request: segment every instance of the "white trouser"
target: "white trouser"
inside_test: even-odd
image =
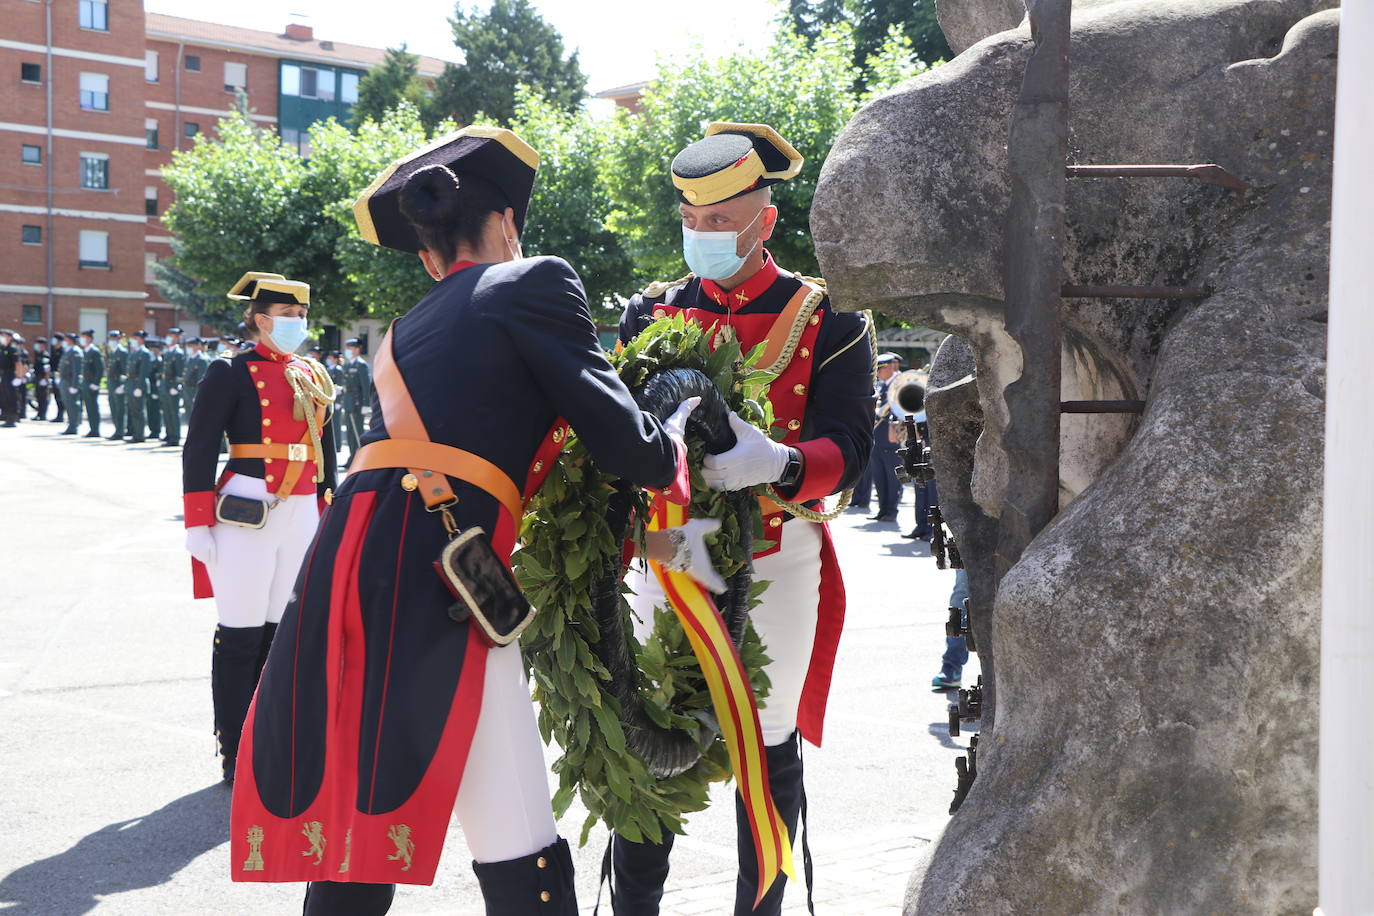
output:
[[[499,862],[530,855],[552,844],[557,836],[542,745],[518,643],[490,650],[487,656],[481,709],[455,805],[455,810],[473,858],[480,863]]]
[[[772,685],[768,696],[759,710],[763,741],[769,747],[788,741],[796,727],[798,709],[812,653],[819,611],[821,533],[818,525],[793,518],[785,527],[780,551],[754,561],[756,579],[771,582],[750,617],[770,660],[764,669]],[[626,579],[634,594],[627,596],[636,618],[635,634],[642,642],[652,630],[653,609],[667,604],[658,579],[636,562]]]
[[[218,522],[212,529],[215,542],[215,562],[207,566],[213,587],[219,623],[229,627],[252,627],[280,621],[293,589],[302,562],[315,533],[319,519],[318,503],[314,493],[291,496],[280,501],[269,512],[265,525],[260,530]],[[219,492],[250,499],[269,500],[266,483],[261,479],[234,473]]]

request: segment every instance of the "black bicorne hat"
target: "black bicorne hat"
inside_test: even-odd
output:
[[[482,178],[498,189],[513,210],[517,230],[522,232],[539,160],[538,153],[513,132],[507,129],[473,125],[441,138],[422,150],[396,160],[383,170],[354,203],[354,213],[360,236],[367,242],[415,254],[423,247],[409,220],[402,214],[399,203],[400,192],[410,175],[422,168],[433,165],[445,165],[461,180],[465,174]]]
[[[269,303],[295,304],[308,306],[310,302],[310,285],[302,281],[290,280],[280,274],[255,271],[251,271],[244,274],[227,293],[228,298],[236,300]]]
[[[682,203],[702,206],[720,202],[784,181],[798,174],[804,161],[800,153],[768,125],[725,122],[715,122],[707,126],[705,138],[686,147],[675,157],[671,165],[672,180]]]

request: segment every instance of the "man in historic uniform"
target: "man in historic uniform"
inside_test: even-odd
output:
[[[358,338],[349,338],[345,344],[347,358],[343,367],[344,383],[341,406],[345,422],[345,436],[349,450],[349,461],[359,447],[359,440],[367,432],[363,422],[363,408],[370,402],[372,394],[371,371],[368,364],[361,356],[361,344]]]
[[[157,441],[162,438],[163,422],[162,402],[160,389],[162,360],[166,342],[160,337],[150,336],[145,342],[152,361],[149,375],[145,381],[147,398],[147,421],[148,437]]]
[[[81,331],[82,349],[80,392],[83,408],[88,424],[88,431],[84,437],[93,438],[100,438],[101,413],[99,403],[100,383],[104,376],[104,360],[99,348],[95,344],[95,330]]]
[[[116,329],[108,331],[108,349],[105,368],[106,387],[112,421],[114,428],[108,440],[120,440],[126,435],[126,395],[124,383],[127,370],[128,352],[122,344],[122,332]]]
[[[14,341],[14,331],[7,329],[0,329],[0,425],[8,429],[15,426],[18,413],[17,401],[20,396],[20,386],[15,384],[19,368],[19,348]]]
[[[147,413],[148,395],[147,380],[152,371],[153,359],[145,344],[148,336],[145,331],[139,331],[130,336],[125,380],[128,442],[133,443],[144,443],[147,431]]]
[[[828,528],[817,520],[822,498],[853,486],[868,460],[873,440],[872,333],[864,316],[832,311],[822,282],[783,271],[763,246],[776,229],[777,211],[771,204],[772,186],[799,173],[803,157],[770,126],[716,122],[672,161],[671,179],[678,193],[685,261],[693,273],[675,282],[654,284],[630,300],[621,321],[620,339],[627,343],[657,318],[678,315],[738,339],[745,353],[765,342],[764,366],[776,374],[769,391],[780,443],[736,417],[730,421],[739,439],[735,449],[705,459],[704,477],[714,489],[736,490],[768,485],[771,498],[762,498],[764,534],[770,545],[755,555],[755,578],[772,582],[750,617],[769,657],[770,695],[759,713],[772,797],[793,839],[803,799],[800,736],[819,745],[826,698],[844,612],[844,591]],[[656,915],[667,874],[671,832],[663,844],[635,843],[614,837],[612,899],[617,916]],[[754,910],[758,879],[750,822],[737,794],[738,872],[735,913],[778,914],[786,879],[780,874]],[[653,623],[652,607],[664,605],[662,590],[652,577],[632,572],[633,605],[645,629]]]
[[[164,443],[169,446],[181,446],[181,392],[182,378],[185,367],[185,353],[180,344],[181,329],[177,327],[169,329],[159,368],[157,392],[161,404],[165,434]]]
[[[52,381],[51,362],[47,338],[39,337],[34,340],[31,370],[31,379],[33,386],[36,418],[41,421],[48,420],[47,411],[52,389]]]
[[[205,352],[205,342],[199,337],[191,337],[186,342],[186,352],[181,382],[181,397],[189,419],[199,387],[210,361]]]
[[[60,393],[65,405],[68,423],[61,435],[78,435],[83,403],[81,392],[83,353],[78,344],[78,335],[71,333],[62,334],[63,348],[59,370]]]

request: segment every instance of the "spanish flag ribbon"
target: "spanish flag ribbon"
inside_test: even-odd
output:
[[[688,575],[666,569],[661,563],[649,562],[685,631],[707,683],[722,736],[725,740],[736,782],[749,820],[757,859],[758,889],[754,906],[758,905],[780,871],[795,879],[790,837],[771,796],[767,764],[755,696],[742,661],[710,593]],[[659,499],[648,529],[659,530],[682,525],[687,519],[687,508]]]

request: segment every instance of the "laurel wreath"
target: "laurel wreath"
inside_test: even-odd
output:
[[[683,628],[669,608],[657,609],[651,636],[641,646],[634,641],[625,586],[621,588],[621,620],[630,639],[646,713],[659,727],[688,730],[705,751],[696,765],[675,778],[655,779],[638,753],[627,747],[618,704],[608,689],[609,674],[592,649],[599,635],[589,599],[596,571],[623,552],[606,519],[615,478],[599,470],[582,443],[573,434],[526,515],[513,565],[523,591],[539,612],[521,640],[539,706],[539,725],[545,744],[555,740],[563,752],[553,766],[560,783],[553,800],[555,817],[562,817],[576,796],[590,812],[580,833],[583,845],[598,820],[632,841],[661,841],[664,829],[682,834],[685,815],[708,807],[710,783],[730,777],[729,761],[704,680]],[[763,393],[774,375],[753,368],[763,351],[759,345],[746,357],[735,340],[722,340],[711,350],[711,333],[679,316],[657,320],[611,359],[625,384],[635,391],[655,371],[673,368],[700,369],[717,385],[734,411],[767,431],[772,427],[772,410]],[[707,538],[714,566],[728,579],[759,548],[762,525],[757,507],[752,514],[753,531],[741,538],[739,519],[728,510],[724,495],[707,488],[699,474],[705,445],[690,433],[687,442],[692,481],[691,517],[721,519],[721,532]],[[761,670],[768,660],[751,624],[739,651],[757,696],[766,697],[769,682]],[[650,503],[641,490],[634,513],[633,536],[641,546]],[[768,584],[757,580],[750,590],[751,608]]]

